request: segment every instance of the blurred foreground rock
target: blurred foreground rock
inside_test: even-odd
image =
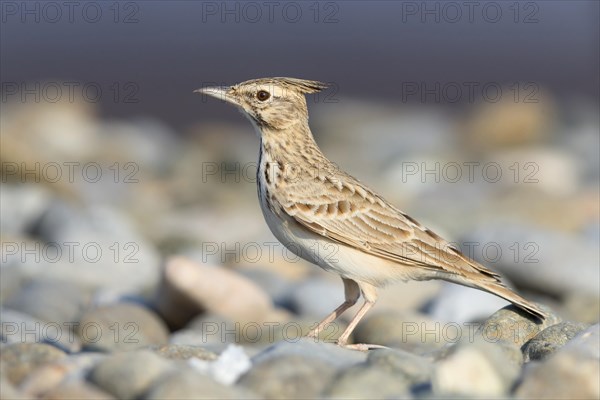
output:
[[[267,320],[274,312],[272,302],[265,292],[249,280],[238,274],[216,266],[203,265],[181,257],[167,260],[164,272],[164,278],[161,284],[161,288],[157,295],[157,307],[163,317],[172,327],[180,327],[191,319],[195,315],[204,311],[213,313],[242,322],[261,322]]]

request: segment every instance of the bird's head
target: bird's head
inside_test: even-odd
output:
[[[314,93],[325,89],[326,85],[320,82],[290,78],[265,78],[246,81],[232,86],[218,87],[206,87],[194,91],[224,100],[237,106],[261,129],[282,130],[300,121],[306,121],[308,117],[305,94]]]

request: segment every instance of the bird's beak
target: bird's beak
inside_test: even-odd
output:
[[[216,98],[233,104],[238,105],[238,102],[235,97],[232,93],[232,87],[224,86],[219,87],[207,87],[194,90],[194,93],[200,93],[204,96],[205,95],[211,96]]]

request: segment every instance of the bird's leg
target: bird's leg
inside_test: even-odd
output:
[[[330,314],[324,319],[313,329],[307,334],[307,337],[317,338],[319,334],[325,327],[336,319],[344,312],[355,304],[360,296],[360,290],[358,284],[350,279],[342,278],[344,285],[345,297],[345,301],[339,306]]]
[[[351,349],[363,351],[374,348],[386,348],[386,346],[366,344],[347,344],[348,338],[363,317],[375,304],[378,296],[376,287],[368,284],[359,283],[365,301],[363,305],[352,320],[347,328],[338,339],[337,343],[339,346]]]

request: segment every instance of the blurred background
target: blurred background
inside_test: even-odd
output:
[[[308,98],[312,130],[327,156],[403,210],[464,249],[467,254],[494,269],[529,297],[547,305],[565,318],[588,323],[598,322],[599,304],[599,7],[597,1],[463,2],[364,1],[284,2],[136,1],[112,2],[4,2],[1,6],[1,224],[2,243],[1,296],[3,322],[105,321],[96,314],[108,306],[111,318],[137,322],[142,343],[198,343],[203,321],[300,321],[307,326],[325,316],[344,299],[340,279],[300,260],[276,243],[263,220],[256,196],[255,175],[259,142],[246,118],[227,104],[191,93],[201,86],[229,84],[260,77],[288,76],[329,82],[329,90]],[[480,321],[507,303],[488,294],[438,282],[390,286],[373,312],[385,313],[395,321]],[[77,339],[62,344],[69,348],[126,346],[113,340],[93,342],[73,324]],[[248,342],[243,336],[212,339],[214,349],[229,341]],[[23,337],[4,329],[3,341],[20,341]],[[368,331],[358,331],[359,339],[368,341]],[[421,342],[400,343],[401,347],[422,346]],[[127,301],[141,309],[122,308]]]

